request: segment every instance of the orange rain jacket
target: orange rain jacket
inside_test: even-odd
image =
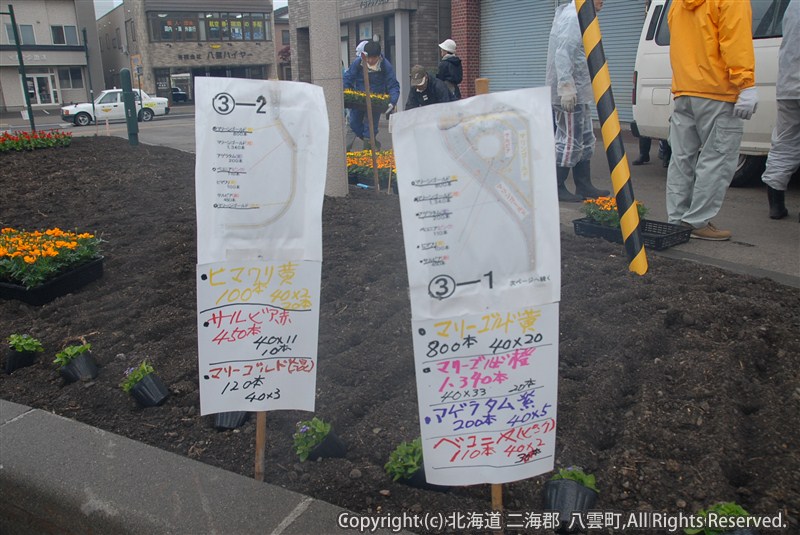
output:
[[[754,67],[755,63],[752,35],[752,13],[749,1],[716,0],[674,0],[668,15],[670,34],[670,59],[673,73],[672,90],[675,97],[687,95],[734,103],[742,90],[755,85]]]

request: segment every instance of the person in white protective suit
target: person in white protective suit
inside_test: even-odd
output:
[[[769,209],[769,218],[780,219],[789,215],[785,203],[785,194],[790,178],[800,165],[800,89],[800,15],[800,0],[791,0],[785,12],[783,22],[783,38],[779,52],[778,78],[776,85],[777,120],[772,135],[771,146],[762,180],[767,186]]]
[[[608,195],[610,191],[597,189],[592,185],[590,175],[590,163],[596,140],[593,129],[590,105],[594,102],[591,82],[574,0],[557,8],[549,37],[546,82],[551,88],[552,105],[555,128],[556,166],[559,202],[579,202],[586,198],[594,198]],[[571,169],[576,188],[576,194],[572,194],[565,185]],[[600,12],[604,0],[593,0],[595,11]]]

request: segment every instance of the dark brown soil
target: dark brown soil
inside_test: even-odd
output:
[[[562,287],[557,465],[581,465],[596,475],[601,492],[597,507],[604,510],[690,512],[718,501],[737,501],[753,514],[784,514],[793,534],[800,529],[800,291],[777,283],[650,254],[650,273],[641,277],[629,272],[621,245],[562,234]],[[0,299],[0,336],[26,332],[41,339],[47,350],[35,365],[0,377],[0,398],[52,412],[250,477],[254,470],[255,418],[236,431],[217,432],[199,412],[197,365],[195,282],[196,247],[193,155],[159,147],[132,147],[119,138],[76,138],[70,148],[0,155],[0,225],[30,230],[57,227],[98,233],[104,240],[105,272],[101,280],[41,307]],[[324,251],[316,414],[330,422],[350,447],[346,458],[299,463],[290,446],[295,422],[311,415],[297,411],[270,412],[267,417],[266,481],[363,513],[490,511],[489,485],[457,488],[445,493],[419,490],[389,481],[382,468],[396,443],[419,435],[405,263],[398,198],[353,188],[347,198],[326,198],[323,215]],[[148,357],[173,394],[161,408],[140,409],[118,386],[125,369]],[[98,379],[65,386],[50,361],[66,342],[80,337],[90,342],[101,367]],[[504,486],[504,503],[510,511],[541,511],[544,476]]]

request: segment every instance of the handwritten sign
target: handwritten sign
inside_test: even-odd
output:
[[[313,410],[315,394],[321,264],[313,261],[267,261],[263,262],[224,262],[198,265],[198,322],[200,393],[202,414],[239,410],[253,411],[287,409]]]
[[[198,226],[197,307],[201,414],[231,411],[262,411],[284,409],[314,410],[321,265],[321,218],[328,145],[328,126],[322,89],[309,84],[223,78],[197,78],[196,83],[196,191]]]
[[[560,298],[560,247],[550,95],[542,88],[497,93],[401,113],[394,118],[393,135],[410,290],[420,420],[426,475],[430,483],[462,485],[513,481],[552,471],[555,441],[557,390],[558,302]]]

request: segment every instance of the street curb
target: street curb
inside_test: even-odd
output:
[[[5,535],[38,533],[147,534],[310,534],[345,533],[338,526],[338,517],[347,511],[331,504],[180,456],[47,412],[0,400],[0,510],[0,531]]]

